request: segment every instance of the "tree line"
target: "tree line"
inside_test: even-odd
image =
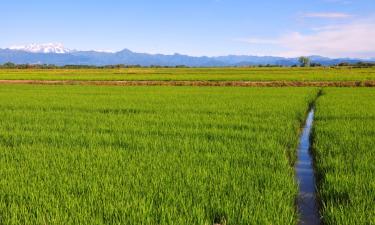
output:
[[[185,65],[167,66],[153,65],[148,66],[134,65],[119,64],[111,65],[98,66],[92,65],[65,65],[61,66],[52,64],[17,64],[10,62],[6,62],[8,63],[0,64],[0,68],[7,69],[110,69],[133,68],[191,68]],[[238,66],[228,66],[231,67],[325,67],[319,63],[313,62],[307,57],[300,57],[298,60],[299,64],[295,64],[290,66],[277,65],[271,64],[248,65]],[[328,67],[343,67],[362,68],[375,67],[375,62],[360,62],[352,63],[346,62],[342,62]]]

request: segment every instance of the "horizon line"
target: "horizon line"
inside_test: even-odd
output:
[[[318,57],[330,59],[338,59],[359,60],[357,59],[366,60],[375,60],[375,56],[371,57],[348,57],[350,56],[342,57],[333,57],[325,56],[317,54],[302,55],[296,56],[285,56],[274,54],[276,55],[248,54],[239,54],[231,53],[219,55],[194,55],[176,52],[172,53],[164,53],[144,52],[140,52],[132,50],[128,48],[124,48],[120,50],[99,50],[97,49],[83,50],[64,48],[69,51],[60,53],[56,52],[50,52],[34,51],[30,51],[23,49],[16,49],[19,47],[29,46],[27,45],[14,45],[9,47],[0,47],[0,50],[7,50],[24,52],[32,54],[70,54],[80,52],[94,52],[101,53],[114,54],[119,53],[124,51],[128,51],[132,53],[139,54],[157,55],[172,56],[177,55],[190,57],[201,58],[210,58],[227,57],[231,56],[236,57],[271,57],[275,58],[294,59],[301,57],[307,57],[309,58],[314,57]],[[53,44],[58,44],[64,47],[61,43],[53,42],[42,44],[36,44],[34,43],[28,45],[38,45]]]

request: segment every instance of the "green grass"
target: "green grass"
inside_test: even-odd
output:
[[[2,85],[0,92],[0,224],[184,224],[211,225],[215,222],[229,225],[268,224],[297,224],[295,201],[297,190],[293,167],[299,130],[309,104],[316,97],[317,89],[307,88],[263,88],[167,87],[119,87]]]
[[[375,224],[375,100],[375,89],[365,88],[346,88],[344,89],[325,89],[325,93],[318,101],[316,115],[316,119],[314,123],[314,147],[317,172],[319,180],[319,193],[321,197],[322,205],[321,211],[325,224]]]
[[[360,69],[342,68],[158,68],[132,68],[128,69],[63,69],[47,70],[25,69],[0,69],[0,80],[73,80],[84,81],[93,80],[97,81],[112,80],[145,81],[149,80],[160,81],[253,81],[371,81],[375,80],[375,68],[364,68]]]

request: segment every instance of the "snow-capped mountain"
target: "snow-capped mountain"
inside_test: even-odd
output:
[[[93,50],[87,51],[66,49],[63,44],[55,43],[49,43],[47,44],[33,44],[22,46],[15,46],[4,49],[0,49],[0,64],[11,62],[18,64],[44,64],[67,65],[109,65],[122,64],[148,66],[154,65],[167,66],[172,66],[183,65],[195,67],[232,66],[265,65],[267,64],[289,66],[299,64],[298,58],[288,58],[268,56],[233,55],[214,57],[199,57],[177,54],[172,55],[154,54],[141,53],[133,52],[127,49],[116,52],[98,51]],[[375,61],[375,60],[369,60],[342,58],[334,59],[318,56],[310,56],[311,61],[315,63],[319,63],[323,65],[335,65],[342,62],[353,63],[364,61]]]
[[[63,54],[73,52],[73,50],[66,48],[65,48],[63,44],[59,43],[47,43],[43,44],[32,44],[16,46],[12,46],[8,49],[15,50],[17,50],[35,53],[50,53]]]

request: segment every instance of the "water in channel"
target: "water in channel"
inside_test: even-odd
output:
[[[295,167],[296,173],[296,178],[299,185],[299,192],[297,201],[297,205],[299,214],[299,225],[317,225],[321,224],[316,194],[316,183],[313,164],[313,158],[310,151],[310,145],[311,147],[310,139],[311,131],[314,118],[314,109],[311,109],[308,115],[302,134],[300,138],[300,143],[298,149],[298,159],[297,163]]]

